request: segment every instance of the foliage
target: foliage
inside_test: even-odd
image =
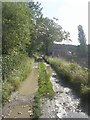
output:
[[[63,59],[55,58],[48,58],[47,60],[52,66],[58,74],[59,76],[60,74],[60,77],[64,78],[62,79],[70,83],[74,86],[74,89],[78,90],[83,97],[89,94],[90,94],[90,82],[89,78],[90,72],[87,68],[84,68],[80,66],[76,63],[74,63],[68,62]],[[78,87],[75,87],[76,86]]]
[[[30,55],[37,51],[41,51],[47,54],[48,53],[48,49],[51,44],[55,41],[61,41],[69,38],[69,33],[64,31],[60,25],[59,25],[53,20],[46,17],[45,19],[43,16],[42,11],[41,4],[37,2],[29,1],[29,3],[24,3],[20,2],[16,3],[3,3],[2,12],[2,25],[3,29],[2,36],[2,45],[3,51],[2,49],[3,54],[10,54],[14,52],[20,51],[25,52],[25,51],[29,52]]]
[[[10,55],[3,55],[2,62],[2,67],[3,65],[2,70],[3,81],[6,77],[8,77],[17,67],[17,70],[19,66],[17,65],[21,64],[21,59],[26,57],[22,54],[18,54],[14,55],[16,54],[12,54]]]
[[[46,17],[45,19],[44,17],[39,20],[37,22],[36,26],[37,32],[36,37],[37,35],[36,40],[37,41],[39,42],[37,43],[38,47],[37,50],[39,51],[43,51],[43,53],[48,55],[48,51],[50,46],[52,46],[53,42],[56,41],[61,42],[61,41],[69,39],[69,32],[64,31],[60,25],[59,25],[53,20]]]
[[[54,41],[58,41],[61,42],[63,40],[68,40],[70,36],[70,33],[65,31],[66,30],[61,29],[63,28],[55,22],[54,19],[50,19],[46,17],[43,17],[41,4],[37,2],[36,3],[32,1],[30,2],[29,3],[29,7],[33,12],[32,17],[33,23],[32,21],[33,26],[32,30],[30,36],[31,34],[31,40],[30,49],[29,49],[31,54],[35,53],[36,52],[40,52],[41,54],[45,53],[43,54],[48,54],[48,50],[50,46],[51,46]]]
[[[25,3],[15,3],[9,2],[11,3],[3,3],[2,6],[2,25],[3,29],[2,34],[2,50],[3,54],[11,54],[11,52],[17,52],[19,49],[19,51],[23,51],[23,53],[26,49],[26,46],[29,44],[30,40],[30,36],[29,23],[30,25],[29,20],[30,18],[28,12],[29,14],[29,10]]]
[[[41,44],[41,40],[37,38],[38,34],[38,30],[39,26],[41,23],[43,15],[41,11],[42,11],[41,4],[37,2],[31,1],[29,1],[28,5],[31,10],[32,10],[32,14],[30,14],[32,17],[32,22],[31,20],[32,27],[30,29],[31,33],[30,34],[31,39],[31,43],[29,47],[29,51],[30,55],[31,55],[36,52],[38,52],[38,51],[40,48]]]
[[[37,20],[43,16],[42,12],[40,11],[42,11],[41,4],[42,3],[31,1],[30,0],[28,4],[29,8],[33,11],[33,16],[32,16],[34,21],[35,20],[37,19]],[[37,21],[36,20],[36,22],[37,22]]]
[[[50,81],[50,76],[48,72],[44,63],[42,62],[40,62],[39,65],[39,81],[38,79],[39,89],[38,90],[41,95],[47,97],[51,98],[51,96],[52,98],[54,94],[51,82]]]

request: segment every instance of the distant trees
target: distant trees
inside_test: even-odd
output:
[[[80,24],[78,27],[78,40],[80,44],[79,47],[80,54],[81,56],[85,56],[87,53],[87,52],[86,39],[84,31],[82,26]]]

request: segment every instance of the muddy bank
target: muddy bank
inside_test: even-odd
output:
[[[12,93],[11,97],[10,98],[8,103],[5,103],[7,104],[3,107],[2,112],[2,117],[5,118],[31,118],[33,114],[32,106],[33,102],[34,95],[38,88],[38,72],[37,67],[38,69],[38,64],[36,63],[34,63],[33,69],[32,71],[28,76],[26,80],[22,82],[19,88],[16,92]]]
[[[41,104],[42,102],[41,106],[42,110],[42,114],[41,118],[88,118],[87,112],[86,114],[85,112],[81,107],[80,102],[80,98],[76,96],[70,88],[64,85],[61,79],[57,78],[56,74],[51,68],[49,65],[49,64],[44,63],[46,64],[51,75],[51,76],[50,80],[53,86],[53,91],[54,89],[55,94],[54,98],[51,100],[45,98],[41,99]]]

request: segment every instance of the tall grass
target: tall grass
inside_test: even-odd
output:
[[[63,80],[68,81],[66,82],[72,83],[70,84],[74,87],[72,88],[76,90],[79,92],[80,92],[80,94],[81,96],[87,98],[85,97],[89,95],[90,98],[90,80],[89,78],[90,74],[90,70],[86,69],[88,68],[82,67],[76,63],[75,62],[71,63],[73,62],[67,62],[66,60],[58,58],[48,58],[47,60],[55,70],[58,74],[59,76],[63,78]]]
[[[52,85],[50,81],[50,74],[49,74],[45,64],[42,62],[40,62],[39,65],[39,76],[38,80],[39,88],[38,90],[41,95],[47,97],[51,98],[52,96],[53,98],[53,92],[54,94],[53,90]]]
[[[40,114],[41,115],[40,100],[42,97],[46,97],[50,99],[54,96],[54,93],[51,82],[50,81],[50,76],[47,70],[46,66],[43,62],[39,62],[38,66],[39,72],[38,83],[39,87],[37,92],[34,98],[34,104],[33,108],[34,114],[34,118],[39,118]]]
[[[25,79],[30,72],[31,72],[33,64],[33,59],[28,58],[30,57],[25,56],[21,59],[21,63],[18,64],[18,67],[14,68],[11,72],[10,70],[10,73],[6,75],[2,83],[2,100],[3,106],[9,99],[10,95],[12,92],[13,91],[17,90],[20,84],[24,79],[25,81]]]

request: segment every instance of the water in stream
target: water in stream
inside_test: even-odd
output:
[[[83,111],[80,105],[80,98],[75,95],[72,90],[72,89],[66,86],[62,83],[62,80],[56,77],[56,74],[49,65],[50,64],[47,64],[45,63],[51,75],[50,80],[53,86],[53,91],[54,89],[55,94],[54,98],[51,100],[44,98],[40,101],[42,102],[41,106],[42,110],[42,114],[41,118],[87,118],[89,119],[87,114]]]

